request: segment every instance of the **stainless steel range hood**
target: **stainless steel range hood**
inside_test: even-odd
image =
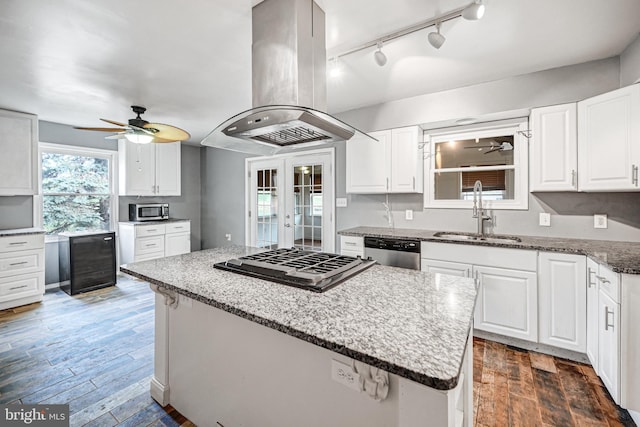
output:
[[[253,8],[252,15],[253,40],[252,55],[252,83],[253,108],[230,118],[215,129],[201,142],[205,145],[249,153],[266,155],[305,147],[350,139],[357,133],[363,133],[326,113],[326,75],[325,14],[313,0],[265,0]]]

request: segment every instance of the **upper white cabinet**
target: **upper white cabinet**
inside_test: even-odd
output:
[[[583,191],[621,191],[640,190],[638,182],[638,168],[640,164],[640,85],[636,84],[578,102],[578,171],[579,189]]]
[[[576,191],[578,167],[577,156],[577,107],[575,103],[567,104],[532,109],[530,117],[530,127],[532,135],[530,141],[530,191]]]
[[[38,193],[38,157],[37,153],[38,133],[38,123],[37,116],[28,114],[4,110],[0,110],[0,150],[2,154],[0,158],[0,196],[13,195],[33,195]]]
[[[586,263],[586,256],[551,252],[539,252],[539,279],[538,295],[539,313],[539,342],[582,353],[586,352],[586,314],[587,306]]]
[[[346,142],[346,193],[423,193],[423,166],[422,149],[420,148],[422,132],[418,126],[409,127],[369,133],[379,141],[374,141],[369,138],[354,138]]]
[[[143,196],[179,196],[181,192],[181,147],[180,142],[166,143],[137,144],[121,140],[119,144],[120,186],[120,195]]]

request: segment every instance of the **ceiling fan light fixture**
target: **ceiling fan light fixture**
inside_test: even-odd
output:
[[[436,26],[436,31],[428,33],[428,40],[429,42],[434,48],[439,49],[444,43],[446,39],[440,32],[440,27],[441,23],[439,22],[435,24]]]
[[[377,65],[381,67],[385,65],[387,63],[387,59],[386,55],[382,52],[382,42],[378,42],[377,46],[378,50],[374,53],[374,58]]]
[[[484,14],[485,10],[485,6],[482,2],[482,0],[475,0],[465,8],[462,12],[462,17],[467,20],[478,20],[482,18]]]
[[[133,143],[140,144],[147,144],[153,141],[154,137],[151,135],[147,134],[143,132],[128,132],[130,133],[125,133],[124,136],[127,140]]]

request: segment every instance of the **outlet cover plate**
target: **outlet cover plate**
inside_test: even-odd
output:
[[[551,217],[550,213],[540,213],[539,216],[539,225],[542,226],[550,227],[551,223]]]
[[[413,220],[413,210],[405,210],[405,219],[408,220]]]
[[[332,359],[331,364],[331,378],[335,381],[352,389],[356,391],[360,391],[360,386],[359,375],[353,370],[351,366],[336,360]]]
[[[594,228],[599,229],[606,229],[608,226],[607,215],[605,214],[595,214],[594,217]]]
[[[336,198],[336,207],[347,207],[347,198]]]

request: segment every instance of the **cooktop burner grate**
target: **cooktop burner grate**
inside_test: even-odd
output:
[[[322,292],[336,285],[369,267],[376,262],[370,259],[365,260],[359,257],[352,257],[321,252],[314,252],[293,248],[289,249],[279,249],[246,256],[220,263],[214,264],[215,268],[221,269],[297,287],[303,288],[318,292]]]

